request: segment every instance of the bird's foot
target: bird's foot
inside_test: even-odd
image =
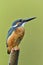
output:
[[[18,46],[14,46],[16,47],[12,48],[11,52],[18,50],[20,50],[20,48]]]

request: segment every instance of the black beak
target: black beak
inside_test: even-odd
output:
[[[29,18],[22,21],[25,22],[27,22],[32,20],[37,18],[35,17],[31,17],[33,18]]]

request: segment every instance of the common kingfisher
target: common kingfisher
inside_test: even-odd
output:
[[[16,45],[17,47],[23,38],[25,33],[24,24],[27,22],[32,20],[36,18],[37,17],[33,17],[31,18],[23,19],[19,19],[13,22],[13,23],[8,31],[6,40],[7,52],[9,55],[12,49],[12,47],[13,49]]]

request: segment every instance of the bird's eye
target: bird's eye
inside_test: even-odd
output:
[[[21,19],[20,22],[22,21]]]
[[[21,18],[20,23],[22,20]]]

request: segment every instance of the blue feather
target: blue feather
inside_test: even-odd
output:
[[[14,30],[15,32],[15,28],[11,27],[13,28],[10,28],[7,34],[7,40],[8,38],[12,33]]]
[[[14,21],[12,25],[13,26],[17,24],[17,22],[22,22],[22,19],[17,19],[19,20]]]

